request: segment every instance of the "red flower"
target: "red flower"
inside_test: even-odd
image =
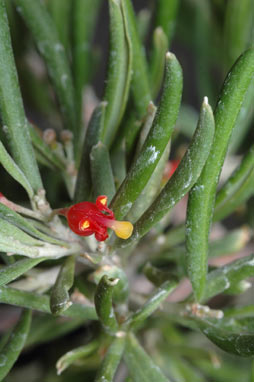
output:
[[[68,208],[60,210],[58,213],[63,214],[67,219],[70,229],[77,234],[81,236],[89,236],[95,233],[95,238],[99,241],[105,241],[108,237],[107,228],[114,230],[117,236],[123,239],[128,239],[131,235],[133,230],[133,226],[130,222],[126,221],[119,222],[115,220],[114,213],[107,206],[107,196],[101,195],[103,196],[98,196],[95,203],[88,202],[84,202],[78,203]]]

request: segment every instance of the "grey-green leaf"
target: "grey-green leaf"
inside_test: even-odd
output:
[[[130,316],[126,323],[132,327],[138,326],[141,323],[147,318],[155,311],[157,310],[160,305],[168,296],[175,288],[177,286],[177,282],[175,281],[166,281],[157,289],[156,289],[152,295],[145,304]]]
[[[19,87],[17,73],[16,69],[11,45],[11,41],[6,12],[5,7],[5,1],[1,0],[0,3],[0,102],[1,116],[5,132],[9,141],[14,160],[23,172],[35,192],[42,188],[42,184],[29,135],[28,124],[25,115],[23,104]]]
[[[108,148],[102,143],[100,142],[92,148],[90,155],[90,161],[92,180],[93,194],[95,198],[101,195],[106,195],[108,198],[108,203],[110,203],[115,193],[115,187],[113,174],[111,166],[110,158]]]
[[[213,144],[207,161],[200,177],[198,181],[192,190],[189,196],[186,229],[186,240],[188,269],[188,273],[191,280],[194,292],[197,300],[201,299],[204,292],[207,269],[207,263],[208,241],[209,231],[212,219],[216,189],[222,167],[225,157],[230,137],[243,101],[254,73],[254,49],[248,49],[237,61],[228,75],[224,83],[215,111],[215,132]]]
[[[64,261],[61,267],[55,283],[51,291],[50,300],[50,306],[51,312],[55,315],[60,315],[73,304],[70,300],[69,291],[73,284],[74,279],[75,263],[75,256],[68,256]]]
[[[50,301],[49,296],[45,295],[38,294],[30,292],[18,290],[10,287],[2,286],[0,289],[0,302],[7,304],[18,306],[35,310],[45,313],[51,314],[50,305]],[[61,314],[64,316],[69,317],[83,318],[83,320],[93,320],[97,319],[96,312],[93,306],[89,305],[82,305],[77,303],[73,305]]]
[[[9,372],[16,361],[25,344],[28,333],[30,328],[31,320],[31,310],[24,310],[16,326],[11,334],[9,339],[5,346],[1,349],[0,354],[0,380],[2,381]]]
[[[180,105],[182,90],[182,71],[179,63],[174,55],[168,52],[166,55],[166,71],[163,92],[157,112],[154,119],[152,127],[150,131],[139,155],[132,165],[124,181],[117,192],[111,204],[113,210],[117,219],[123,218],[129,211],[133,203],[137,198],[149,180],[169,141],[176,121]]]
[[[165,377],[160,369],[153,361],[140,345],[137,340],[133,334],[129,334],[127,338],[125,351],[124,355],[124,359],[128,368],[128,370],[133,381],[134,382],[170,382],[170,380]]]
[[[123,335],[115,338],[108,349],[106,354],[98,371],[96,375],[95,382],[113,382],[116,371],[118,366],[120,362],[124,351],[125,343],[125,333],[122,333]]]
[[[15,262],[15,263],[0,269],[0,286],[7,284],[16,279],[26,272],[30,269],[34,267],[41,262],[45,260],[45,258],[39,258],[35,259],[23,259]]]
[[[23,172],[8,153],[2,143],[1,141],[0,143],[0,162],[8,173],[18,182],[22,185],[27,192],[31,200],[31,197],[32,199],[34,193],[32,187],[27,178]]]
[[[159,222],[164,215],[189,191],[198,178],[207,159],[212,144],[214,133],[214,124],[213,113],[206,99],[202,106],[198,126],[189,147],[173,175],[152,204],[141,217],[134,226],[134,231],[132,237],[125,242],[120,244],[122,246],[128,246],[133,240],[137,240],[146,234],[152,226]]]
[[[207,277],[206,285],[202,301],[205,301],[214,296],[222,292],[240,281],[245,279],[254,275],[254,254],[234,261],[209,273]]]
[[[107,85],[106,84],[104,99],[108,104],[105,115],[104,129],[101,138],[102,142],[109,146],[111,145],[113,141],[125,109],[130,82],[130,77],[131,69],[129,64],[130,56],[129,48],[126,41],[124,21],[119,1],[115,0],[109,0],[110,22],[110,52],[108,68]]]
[[[75,101],[75,97],[71,74],[64,47],[59,40],[57,30],[44,4],[40,1],[26,0],[15,0],[17,8],[31,32],[34,39],[41,54],[45,60],[48,70],[50,76],[56,92],[63,115],[66,128],[73,130],[76,146],[80,144],[79,139],[79,128]]]

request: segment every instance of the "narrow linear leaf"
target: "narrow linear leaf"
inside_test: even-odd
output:
[[[166,148],[157,165],[154,171],[145,187],[133,205],[127,216],[127,220],[134,222],[136,222],[144,212],[151,204],[160,190],[162,185],[162,178],[166,163],[168,161],[170,149],[170,142]]]
[[[72,4],[73,3],[68,0],[52,0],[47,4],[51,15],[55,25],[58,33],[59,39],[63,45],[67,53],[68,50],[70,41],[69,40],[70,33],[71,11]]]
[[[254,114],[253,104],[254,94],[254,80],[253,78],[246,93],[242,106],[242,107],[237,118],[235,127],[232,132],[231,138],[230,139],[228,152],[233,154],[237,153],[243,142],[248,133],[248,132],[251,127]],[[254,16],[253,18],[253,27],[254,25]]]
[[[24,244],[18,240],[14,240],[12,236],[7,236],[0,232],[0,251],[7,252],[11,254],[17,254],[26,256],[32,258],[46,257],[49,259],[57,259],[69,255],[80,253],[82,249],[79,243],[74,243],[66,247],[40,242],[33,246]],[[22,240],[31,240],[30,236],[29,239],[25,238]],[[17,233],[20,234],[20,232]]]
[[[161,27],[163,30],[168,39],[169,44],[171,44],[171,40],[172,40],[175,28],[176,20],[179,4],[179,0],[158,0],[156,8],[155,25],[155,27]]]
[[[92,39],[95,29],[95,25],[102,0],[75,0],[72,5],[73,7],[73,23],[74,27],[72,32],[73,36],[73,47],[72,51],[73,59],[73,67],[74,81],[76,93],[78,115],[81,116],[82,102],[82,95],[84,87],[90,79],[90,75],[91,69]]]
[[[19,183],[20,183],[27,192],[30,199],[32,198],[34,194],[33,189],[27,178],[23,172],[8,153],[2,143],[1,141],[0,144],[0,162],[8,173]]]
[[[254,339],[253,324],[251,332],[245,322],[245,325],[239,328],[237,324],[233,328],[228,325],[219,324],[206,320],[200,321],[198,323],[201,330],[212,342],[222,349],[228,353],[235,354],[239,356],[246,357],[250,357],[254,355]]]
[[[244,97],[254,73],[254,49],[250,49],[241,56],[230,71],[224,83],[215,111],[215,134],[213,144],[207,161],[200,177],[196,184],[190,192],[188,203],[186,229],[186,240],[188,272],[192,284],[196,299],[200,300],[204,291],[206,279],[207,267],[208,241],[209,232],[212,219],[216,189],[222,167],[225,157],[231,133],[242,104]]]
[[[124,359],[128,368],[129,373],[133,381],[134,382],[169,382],[169,380],[165,377],[160,369],[147,354],[144,350],[140,345],[134,335],[129,334],[126,341],[126,347],[124,355]]]
[[[31,32],[34,39],[41,54],[45,60],[48,70],[50,76],[55,89],[64,118],[65,122],[67,128],[72,130],[74,134],[74,139],[77,146],[78,142],[78,137],[79,127],[77,123],[77,116],[75,102],[74,90],[69,66],[64,48],[59,40],[56,28],[44,4],[40,1],[26,0],[14,0],[17,6],[17,8]]]
[[[111,152],[110,158],[111,160],[112,169],[114,176],[116,188],[117,190],[123,181],[126,175],[126,161],[125,148],[125,144],[123,143],[122,145]]]
[[[23,231],[14,225],[6,221],[7,220],[0,219],[0,233],[1,237],[4,236],[10,240],[11,243],[12,239],[14,241],[20,241],[21,244],[29,245],[34,246],[38,246],[43,245],[43,242],[36,239],[27,234]]]
[[[130,325],[131,327],[135,327],[137,326],[150,316],[153,312],[157,310],[160,305],[168,296],[175,288],[177,286],[177,282],[175,281],[166,281],[157,289],[155,291],[145,304],[130,316],[126,323]]]
[[[115,193],[115,188],[114,179],[110,159],[109,152],[106,146],[100,142],[92,148],[90,155],[90,160],[92,180],[93,190],[93,194],[95,198],[100,195],[107,195],[109,204],[110,203]]]
[[[149,9],[145,8],[139,11],[137,15],[137,27],[140,40],[143,42],[145,41],[149,30],[151,18],[151,12]]]
[[[146,234],[156,223],[160,221],[163,216],[189,191],[198,178],[206,161],[212,144],[214,132],[214,123],[213,114],[206,98],[201,108],[199,123],[189,147],[175,172],[161,192],[152,204],[141,217],[134,226],[134,232],[131,238],[124,243],[119,243],[120,246],[128,246],[132,241],[137,240]]]
[[[0,219],[3,219],[16,226],[31,235],[36,237],[37,238],[42,240],[53,244],[57,244],[63,246],[67,246],[69,245],[65,242],[61,240],[56,239],[48,235],[41,232],[33,226],[33,224],[13,210],[1,203],[0,204]]]
[[[193,31],[192,37],[193,41],[193,49],[195,53],[196,60],[195,61],[195,66],[197,78],[197,89],[200,99],[202,99],[205,93],[207,95],[210,101],[211,105],[214,105],[214,84],[211,80],[211,57],[213,57],[214,53],[211,53],[211,47],[214,43],[212,39],[214,28],[212,21],[213,21],[212,14],[212,8],[211,3],[207,0],[203,0],[205,1],[193,3],[192,8],[193,6],[193,16],[194,21],[192,25]]]
[[[159,107],[157,112],[151,129],[140,153],[136,160],[131,167],[124,181],[117,192],[110,206],[113,210],[117,219],[121,219],[126,215],[141,192],[143,190],[161,157],[168,143],[176,121],[180,104],[182,89],[182,71],[179,63],[173,54],[168,52],[166,55],[166,65],[165,84]]]
[[[85,200],[89,200],[92,185],[90,167],[90,161],[89,157],[92,147],[98,143],[103,129],[104,124],[105,110],[107,103],[102,101],[95,109],[89,122],[85,138],[81,155],[81,161],[78,173],[75,192],[74,201],[76,202],[80,202]]]
[[[131,59],[128,43],[126,40],[124,22],[122,13],[119,1],[115,0],[109,0],[110,26],[110,53],[108,66],[107,85],[106,84],[104,99],[107,103],[107,107],[105,117],[104,128],[100,140],[108,146],[110,146],[113,141],[125,109],[130,82],[131,68],[129,64]]]
[[[225,202],[221,207],[216,208],[214,215],[214,220],[219,220],[224,218],[231,214],[236,208],[248,200],[254,193],[254,167],[249,173],[243,182],[239,187]]]
[[[70,297],[68,292],[73,285],[74,278],[75,264],[75,256],[68,256],[64,261],[61,267],[55,283],[51,290],[50,299],[50,306],[51,312],[55,315],[60,315],[73,304],[70,300]]]
[[[58,376],[59,375],[72,364],[76,361],[83,359],[88,356],[92,353],[97,349],[99,345],[98,340],[95,340],[83,346],[81,346],[70,351],[69,351],[60,358],[59,359],[56,364],[57,372]]]
[[[151,281],[154,285],[158,287],[160,286],[165,282],[172,279],[172,272],[171,272],[167,270],[161,269],[152,263],[151,262],[147,262],[143,268],[142,271],[149,281]]]
[[[0,289],[0,302],[3,303],[18,306],[35,310],[45,313],[51,314],[50,307],[50,300],[49,296],[45,295],[38,294],[30,292],[18,290],[10,287],[2,286]],[[68,317],[77,317],[83,318],[84,322],[87,320],[93,320],[97,319],[96,311],[95,311],[94,307],[87,305],[83,305],[75,303],[62,313],[63,316]]]
[[[0,350],[0,380],[2,381],[9,372],[19,356],[25,344],[26,339],[30,328],[31,320],[31,310],[25,310],[21,315],[19,321],[10,336],[9,340],[4,347]]]
[[[116,371],[118,366],[120,362],[124,351],[125,343],[125,336],[121,336],[123,337],[116,337],[113,341],[108,349],[106,354],[98,371],[96,375],[95,382],[113,382]]]
[[[99,283],[103,275],[107,275],[110,278],[118,279],[117,283],[114,287],[112,298],[113,299],[113,303],[119,304],[125,302],[127,299],[129,294],[129,290],[128,279],[125,272],[121,268],[114,266],[111,265],[110,267],[106,265],[107,266],[102,266],[97,269],[91,276],[93,281],[94,280],[96,284],[100,284]]]
[[[245,279],[254,275],[254,254],[234,261],[209,273],[207,277],[206,285],[203,297],[202,296],[202,301],[205,301],[218,294],[221,293],[240,281]]]
[[[166,35],[161,27],[157,27],[154,31],[153,36],[153,49],[151,55],[151,59],[149,69],[149,76],[151,91],[153,98],[156,97],[161,87],[163,77],[165,62],[164,58],[166,53],[168,49],[168,40]]]
[[[251,0],[242,0],[240,4],[237,0],[233,0],[227,3],[224,21],[224,29],[223,38],[224,40],[226,60],[227,67],[230,67],[241,53],[250,45],[251,29],[254,20],[253,17],[253,5]]]
[[[234,194],[240,188],[243,183],[250,175],[250,173],[254,167],[254,146],[252,146],[243,158],[239,166],[238,167],[229,178],[219,191],[216,196],[215,205],[215,209],[214,220],[219,220],[217,215],[220,210],[224,205]]]
[[[106,332],[112,334],[117,331],[118,327],[118,323],[116,319],[112,304],[112,297],[114,289],[120,279],[109,278],[106,274],[101,279],[97,287],[94,298],[95,306],[97,314],[102,325]]]
[[[248,305],[244,306],[239,306],[228,308],[224,310],[224,317],[227,318],[238,318],[253,317],[254,315],[254,305]]]
[[[135,106],[138,118],[141,118],[145,115],[147,107],[151,99],[150,88],[148,77],[147,66],[146,60],[143,48],[138,34],[135,15],[132,4],[130,0],[121,1],[121,5],[123,13],[126,31],[129,41],[130,45],[130,49],[132,53],[133,57],[132,62],[132,70],[133,72],[131,82],[131,89],[133,101]]]
[[[11,264],[8,266],[4,267],[0,269],[0,286],[7,284],[16,279],[29,270],[34,267],[38,264],[46,259],[47,258],[39,258],[35,259],[24,259],[17,261],[13,264]]]
[[[5,132],[9,141],[14,160],[24,174],[27,179],[25,183],[29,182],[35,192],[42,188],[42,184],[29,135],[28,124],[26,119],[22,100],[19,87],[17,74],[12,49],[9,29],[5,6],[5,1],[1,0],[0,3],[0,102],[1,116]],[[29,190],[31,188],[27,186]]]
[[[228,234],[225,235],[221,238],[216,240],[210,241],[209,246],[209,257],[221,256],[222,255],[234,253],[239,251],[245,247],[250,238],[250,233],[249,229],[245,226],[241,228],[230,231]]]

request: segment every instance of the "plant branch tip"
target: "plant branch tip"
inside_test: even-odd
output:
[[[208,98],[206,95],[204,98],[204,104],[207,105],[209,104],[208,99]]]

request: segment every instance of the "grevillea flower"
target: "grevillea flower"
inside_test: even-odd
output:
[[[133,226],[130,222],[126,221],[116,221],[114,215],[113,211],[107,207],[107,196],[101,195],[103,196],[98,196],[95,203],[88,202],[84,202],[78,203],[68,208],[62,209],[57,213],[64,215],[67,218],[68,224],[71,230],[77,234],[81,236],[89,236],[95,233],[95,238],[99,241],[103,241],[107,239],[108,235],[107,228],[114,230],[115,234],[119,237],[123,239],[128,239],[131,235],[133,230]]]

